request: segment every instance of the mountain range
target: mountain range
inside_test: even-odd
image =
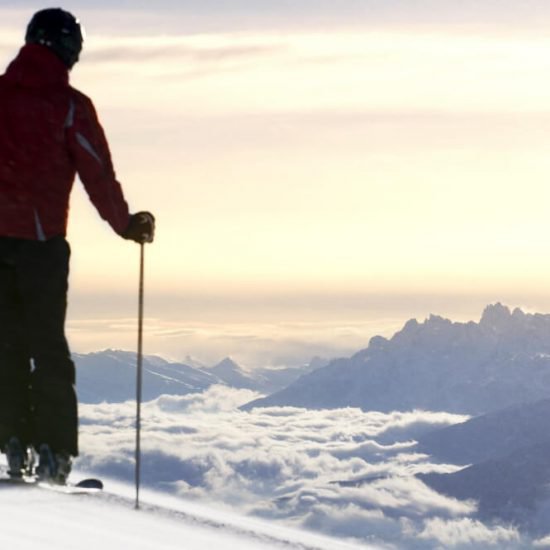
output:
[[[84,403],[121,402],[136,398],[136,353],[132,352],[116,350],[107,350],[86,354],[72,354],[77,370],[77,391],[80,401]],[[208,372],[180,363],[172,363],[156,356],[143,356],[143,401],[153,400],[163,394],[178,395],[203,391],[212,385],[222,383],[220,379]]]
[[[485,309],[479,322],[459,323],[434,315],[422,322],[412,319],[389,340],[378,335],[371,339],[367,348],[350,357],[333,360],[326,366],[303,376],[286,388],[267,397],[256,400],[244,406],[245,411],[255,407],[290,406],[320,409],[347,407],[358,407],[364,410],[384,411],[424,409],[478,415],[517,404],[535,401],[550,396],[550,315],[530,314],[495,303]]]
[[[285,387],[320,364],[325,364],[320,358],[314,358],[309,364],[293,368],[265,368],[249,373],[230,358],[226,358],[213,367],[207,367],[187,357],[185,363],[171,362],[154,355],[145,355],[143,359],[143,400],[147,401],[157,398],[162,394],[179,395],[201,392],[216,384],[220,384],[239,389],[248,389],[263,393],[269,393]],[[80,401],[84,403],[119,402],[135,399],[136,393],[136,353],[118,350],[106,350],[85,354],[74,353],[73,357],[77,370],[77,390]]]
[[[465,422],[427,433],[419,437],[416,448],[417,452],[428,454],[442,462],[463,465],[467,465],[505,457],[523,448],[532,447],[550,438],[548,423],[550,416],[550,398],[539,401],[513,406],[473,418]]]
[[[503,521],[517,525],[535,534],[546,533],[550,519],[550,431],[548,427],[550,408],[550,398],[536,402],[512,407],[475,418],[463,423],[429,433],[419,438],[416,450],[448,463],[468,465],[456,472],[444,474],[440,473],[418,474],[419,478],[438,492],[462,500],[472,500],[477,502],[477,517],[484,521]]]

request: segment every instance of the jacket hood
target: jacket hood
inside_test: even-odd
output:
[[[58,57],[50,49],[45,46],[36,44],[28,44],[22,47],[18,55],[9,65],[6,72],[6,78],[12,82],[27,87],[34,88],[58,86],[67,86],[69,82],[69,76],[68,69]]]

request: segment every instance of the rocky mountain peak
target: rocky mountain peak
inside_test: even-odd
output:
[[[480,326],[495,329],[502,329],[508,327],[513,320],[511,311],[508,307],[497,302],[496,304],[488,305],[483,312],[480,322]],[[522,311],[517,309],[514,311],[516,319],[518,316],[517,311]]]

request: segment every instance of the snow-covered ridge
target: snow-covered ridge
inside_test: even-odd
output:
[[[100,352],[85,354],[73,354],[77,370],[77,389],[80,401],[87,403],[114,402],[123,402],[135,398],[136,362],[136,354],[132,352],[116,350],[107,350]],[[143,361],[143,395],[144,401],[154,399],[164,394],[179,395],[203,391],[215,384],[223,383],[218,377],[206,371],[180,363],[171,363],[157,356],[144,356]]]
[[[214,385],[220,384],[239,389],[248,389],[265,394],[282,389],[319,364],[319,359],[313,359],[311,365],[304,365],[300,367],[279,369],[263,368],[249,373],[230,358],[226,358],[213,367],[206,367],[188,357],[184,363],[168,361],[161,357],[153,355],[145,355],[143,359],[143,400],[152,400],[164,395],[185,395],[204,391]],[[77,368],[77,388],[80,401],[86,403],[98,403],[105,402],[116,403],[135,398],[136,363],[136,352],[109,349],[86,354],[74,353],[73,358]]]

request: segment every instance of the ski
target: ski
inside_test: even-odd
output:
[[[81,488],[90,489],[103,490],[104,485],[100,479],[96,478],[86,478],[81,480],[73,486]]]
[[[0,477],[0,485],[24,486],[32,487],[32,486],[36,485],[36,480],[32,477],[25,476],[17,478],[11,477]]]
[[[41,488],[67,494],[84,494],[95,493],[103,490],[103,483],[101,480],[94,478],[87,478],[75,483],[59,484],[54,484],[38,480],[35,480],[35,485]]]
[[[103,490],[103,483],[100,479],[92,478],[86,478],[74,483],[69,482],[69,483],[62,485],[49,483],[38,479],[32,476],[26,476],[19,478],[12,478],[6,477],[0,478],[0,484],[4,484],[16,486],[22,486],[37,487],[67,494],[81,494],[94,493]]]

